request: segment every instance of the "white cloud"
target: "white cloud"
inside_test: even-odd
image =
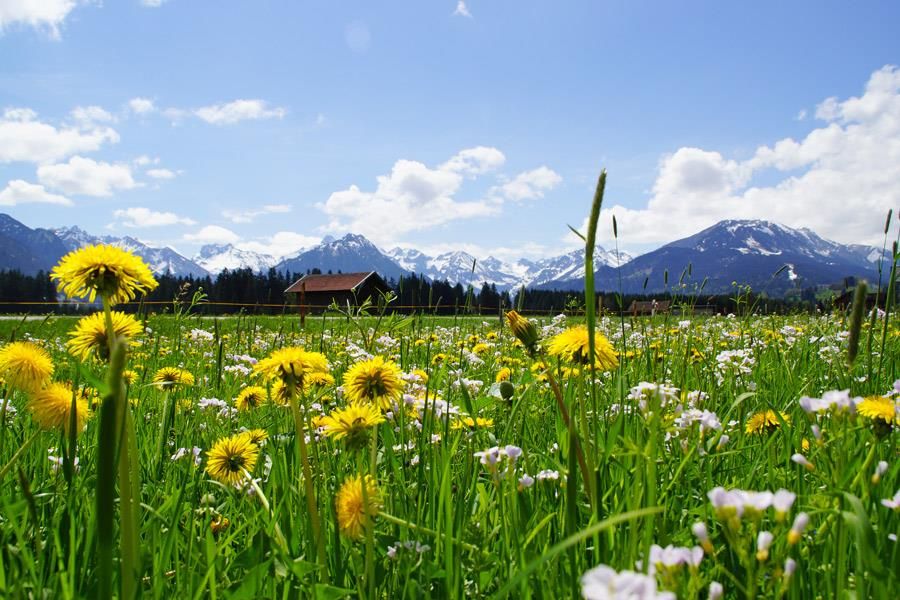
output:
[[[244,210],[242,211],[229,209],[223,210],[222,215],[227,219],[234,223],[250,223],[258,216],[269,214],[287,213],[291,211],[292,207],[286,204],[268,204],[256,209]]]
[[[71,200],[63,196],[50,193],[40,184],[34,184],[21,180],[13,180],[8,182],[7,187],[0,192],[0,206],[15,206],[20,204],[37,203],[43,203],[70,206],[73,204]]]
[[[517,201],[542,198],[545,192],[551,190],[562,181],[562,177],[546,165],[533,170],[520,173],[510,181],[496,188],[494,192],[499,192],[506,199]]]
[[[129,109],[134,113],[139,115],[143,115],[154,112],[156,108],[153,100],[148,98],[136,97],[129,100],[128,105]]]
[[[888,210],[900,206],[900,70],[888,65],[872,74],[861,96],[846,99],[828,98],[818,105],[815,116],[826,122],[799,140],[787,138],[757,149],[753,157],[742,161],[727,158],[718,152],[691,148],[682,148],[664,158],[648,205],[640,210],[614,205],[603,211],[601,232],[611,240],[610,216],[615,213],[618,223],[620,240],[629,243],[659,243],[694,233],[725,218],[753,218],[766,219],[797,227],[808,227],[823,236],[843,242],[879,243],[883,235],[884,218]],[[773,184],[753,185],[754,177],[762,173]]]
[[[118,190],[127,190],[139,186],[132,177],[130,167],[125,164],[115,164],[100,162],[74,155],[67,163],[44,165],[38,168],[38,178],[44,185],[71,194],[94,196],[109,196]]]
[[[159,212],[143,207],[134,207],[130,208],[114,210],[113,216],[125,227],[134,228],[154,227],[176,225],[195,225],[195,221],[186,217],[181,217],[174,213],[170,212]]]
[[[146,171],[146,175],[152,178],[157,179],[162,179],[166,180],[175,178],[177,174],[173,171],[168,169],[162,168],[156,168],[154,169],[150,169]]]
[[[145,7],[150,8],[159,8],[169,0],[140,0],[140,4]]]
[[[0,0],[0,35],[13,24],[23,24],[46,32],[51,38],[58,39],[60,27],[77,4],[77,0]]]
[[[84,107],[79,106],[72,110],[70,114],[73,119],[83,127],[90,127],[98,123],[106,123],[115,122],[115,117],[107,111],[101,107],[92,105]]]
[[[420,162],[402,159],[397,161],[389,174],[377,177],[377,186],[374,192],[362,191],[356,184],[331,194],[327,201],[316,206],[332,218],[324,230],[334,232],[351,231],[362,234],[379,243],[387,243],[406,232],[430,228],[454,220],[496,214],[500,210],[497,202],[479,201],[460,202],[453,198],[463,183],[463,172],[480,169],[483,163],[457,159],[462,156],[472,157],[465,149],[435,170]]]
[[[236,245],[237,248],[273,256],[279,259],[297,254],[300,250],[317,245],[321,240],[317,237],[308,236],[294,232],[281,231],[276,233],[270,238],[263,240],[241,242]]]
[[[152,158],[147,155],[141,155],[134,159],[133,162],[136,166],[147,166],[153,164],[159,164],[160,160],[157,156]]]
[[[0,121],[0,163],[20,161],[24,162],[45,163],[59,160],[76,153],[95,151],[107,143],[116,143],[120,140],[117,132],[110,127],[93,125],[76,127],[67,126],[58,128],[52,125],[39,121],[35,112],[26,108],[14,108],[5,110]]]
[[[194,110],[195,115],[206,122],[217,125],[224,125],[233,124],[243,120],[254,120],[274,118],[282,118],[286,113],[286,109],[278,107],[269,108],[265,101],[256,99],[240,99],[231,102],[207,106]]]
[[[439,167],[443,170],[450,171],[472,176],[480,175],[497,169],[505,163],[505,155],[499,150],[492,147],[479,146],[461,151]]]
[[[472,16],[468,9],[464,0],[458,0],[456,7],[453,14],[455,16],[460,16],[470,18],[472,18]]]
[[[349,24],[345,30],[345,41],[347,45],[353,52],[360,53],[365,53],[368,49],[371,43],[371,34],[367,25],[364,22],[356,21]]]
[[[233,244],[239,241],[240,237],[234,232],[224,227],[213,225],[208,225],[193,233],[184,235],[184,240],[202,244]]]

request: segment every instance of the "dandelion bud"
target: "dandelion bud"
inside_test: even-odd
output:
[[[526,318],[520,315],[515,311],[510,311],[505,314],[510,327],[515,336],[525,347],[529,353],[533,354],[539,337],[536,327]]]
[[[791,530],[788,534],[788,544],[793,545],[800,541],[803,532],[809,522],[809,517],[806,513],[802,512],[795,517]]]
[[[813,471],[815,468],[814,466],[806,457],[799,453],[792,454],[791,460],[795,463],[804,467],[809,471]]]
[[[758,534],[757,543],[757,550],[756,557],[758,561],[762,562],[768,559],[769,555],[769,549],[774,538],[773,534],[767,531],[763,531]]]
[[[499,391],[501,396],[504,400],[509,401],[513,397],[515,390],[514,385],[508,381],[502,381],[499,386]]]
[[[888,463],[882,460],[877,464],[875,472],[871,478],[871,483],[876,486],[880,481],[881,478],[888,469]]]
[[[708,596],[709,600],[720,600],[724,595],[724,589],[721,583],[714,581],[710,583]]]
[[[788,582],[796,570],[797,564],[795,560],[791,558],[787,558],[784,565],[784,578]]]
[[[692,532],[697,538],[705,552],[709,553],[713,553],[713,547],[709,538],[707,529],[705,523],[701,522],[697,522],[692,527]]]

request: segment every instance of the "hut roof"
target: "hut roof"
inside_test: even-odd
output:
[[[352,292],[372,276],[377,279],[376,283],[381,287],[387,287],[375,271],[364,272],[331,274],[316,274],[306,275],[295,282],[285,290],[285,293],[299,293],[302,288],[305,293],[324,292]]]

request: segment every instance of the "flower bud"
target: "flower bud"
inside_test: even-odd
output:
[[[705,523],[701,522],[697,522],[692,527],[692,532],[701,544],[701,546],[706,553],[713,553],[713,547],[709,538],[707,529]]]
[[[809,517],[806,513],[802,512],[795,517],[791,530],[788,534],[788,543],[792,545],[796,544],[801,538],[804,530],[809,522]]]
[[[813,471],[815,468],[814,466],[806,457],[799,453],[792,454],[791,460],[795,463],[804,467],[809,471]]]
[[[877,464],[875,472],[871,478],[871,484],[876,485],[880,482],[881,478],[888,469],[888,463],[882,460]]]
[[[758,534],[757,545],[757,551],[756,556],[757,560],[761,562],[767,560],[769,556],[769,549],[774,538],[773,533],[766,531],[762,531]]]
[[[515,311],[510,311],[505,314],[510,327],[515,336],[525,347],[530,354],[534,354],[536,346],[539,336],[536,327],[526,318],[520,315]]]

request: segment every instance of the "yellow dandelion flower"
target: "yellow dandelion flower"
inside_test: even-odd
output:
[[[70,338],[67,343],[67,347],[70,354],[83,360],[87,360],[93,355],[104,361],[109,360],[109,344],[107,336],[105,315],[100,311],[79,320],[74,329],[68,334]],[[117,311],[111,311],[111,318],[113,330],[116,336],[132,340],[142,333],[143,329],[141,325],[132,315]]]
[[[392,402],[400,398],[403,388],[403,383],[399,367],[391,361],[385,361],[380,355],[368,360],[362,361],[352,366],[345,374],[343,384],[345,397],[352,403],[371,403],[385,409],[390,408]]]
[[[352,449],[362,448],[368,440],[368,430],[385,421],[384,417],[379,409],[371,404],[352,404],[344,408],[338,409],[321,419],[320,423],[324,430],[324,434],[337,440],[346,438],[347,445]]]
[[[756,413],[749,418],[744,429],[747,434],[756,434],[771,433],[781,426],[781,419],[786,423],[790,423],[790,416],[783,412],[779,412],[778,416],[773,410],[769,410]]]
[[[334,378],[330,373],[324,372],[314,372],[307,375],[304,379],[304,390],[307,391],[317,387],[323,387],[332,385],[336,382]]]
[[[495,378],[495,382],[499,383],[504,381],[508,381],[510,378],[512,373],[510,368],[504,367],[499,370]]]
[[[212,519],[210,523],[210,528],[212,532],[216,536],[226,530],[230,525],[230,520],[227,518],[219,515],[218,519]]]
[[[480,356],[485,354],[489,352],[491,347],[485,343],[478,343],[473,346],[472,351],[475,354]]]
[[[268,432],[264,429],[258,428],[256,429],[252,429],[241,432],[239,435],[244,435],[252,443],[257,446],[261,446],[268,438]]]
[[[123,371],[122,375],[123,379],[128,386],[133,385],[137,380],[139,376],[137,372],[133,370],[128,369]]]
[[[266,402],[267,398],[267,394],[266,389],[260,386],[248,386],[241,390],[235,400],[235,407],[240,411],[246,411],[257,407]]]
[[[76,431],[81,432],[84,428],[88,413],[88,402],[83,394],[74,392],[69,386],[59,383],[52,383],[45,388],[37,391],[32,395],[27,404],[35,422],[43,429],[62,429],[68,436],[72,415],[73,399],[74,397]]]
[[[218,440],[210,450],[206,452],[208,458],[205,470],[213,479],[225,484],[237,484],[245,480],[244,470],[251,473],[258,459],[258,448],[247,435],[242,433]]]
[[[420,381],[418,382],[425,386],[429,380],[429,376],[427,372],[422,369],[413,369],[412,374],[417,376]]]
[[[375,481],[371,476],[367,475],[364,480],[360,476],[351,477],[344,482],[336,496],[336,512],[340,533],[353,540],[359,540],[363,538],[369,528],[373,526],[375,517],[382,506],[381,497]]]
[[[467,416],[461,416],[453,420],[450,428],[455,430],[462,429],[477,429],[493,427],[494,423],[493,419],[484,418],[480,417],[474,418]]]
[[[571,328],[556,336],[549,342],[548,351],[550,355],[558,356],[566,360],[582,364],[589,364],[589,339],[587,327],[582,325]],[[618,361],[617,354],[608,340],[601,333],[595,332],[595,367],[602,371],[609,371],[618,367]]]
[[[880,420],[889,424],[897,420],[897,404],[893,399],[880,396],[871,396],[863,399],[857,406],[857,412],[864,417],[874,420]]]
[[[161,389],[168,391],[173,391],[181,386],[192,386],[195,382],[194,376],[189,372],[185,370],[172,367],[163,367],[158,370],[152,379],[152,383]]]
[[[0,374],[9,386],[25,391],[36,391],[48,382],[54,370],[54,365],[48,352],[36,344],[29,342],[14,342],[0,348]]]
[[[486,334],[486,339],[491,341],[496,340],[499,338],[498,334],[496,332],[492,331]]]
[[[51,272],[50,278],[58,281],[61,291],[70,298],[87,296],[89,301],[93,302],[98,294],[107,300],[111,305],[132,300],[139,294],[145,294],[155,289],[158,284],[149,268],[141,258],[123,249],[111,245],[100,244],[86,246],[65,255]]]
[[[280,379],[271,384],[270,391],[270,398],[273,403],[280,406],[286,406],[290,404],[289,391],[290,391],[287,385]]]
[[[306,378],[314,373],[327,373],[328,369],[327,359],[323,354],[316,352],[308,352],[300,347],[288,347],[275,350],[267,357],[259,361],[254,367],[254,373],[271,380],[280,380],[286,384],[291,384],[302,389]]]
[[[443,363],[446,359],[446,355],[443,353],[438,353],[433,356],[432,361],[432,365],[439,365]]]

